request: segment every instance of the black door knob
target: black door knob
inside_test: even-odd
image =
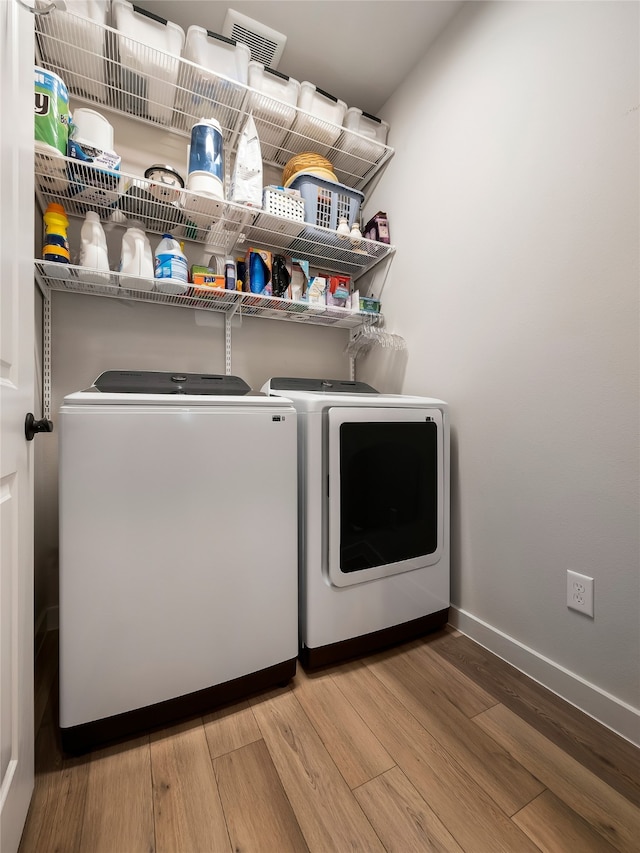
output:
[[[25,435],[27,440],[32,441],[36,433],[45,432],[49,433],[53,431],[53,422],[45,418],[38,420],[35,419],[33,413],[27,413],[25,420]]]

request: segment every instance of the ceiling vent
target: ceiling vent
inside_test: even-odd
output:
[[[286,36],[240,13],[228,8],[222,31],[222,35],[232,38],[249,46],[252,60],[256,60],[273,69],[277,68],[286,43]]]

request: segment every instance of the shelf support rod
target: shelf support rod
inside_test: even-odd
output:
[[[232,321],[232,315],[227,313],[225,316],[225,371],[226,375],[231,375],[232,363],[232,337],[231,333]]]
[[[42,384],[43,418],[50,419],[51,395],[51,295],[48,289],[42,288],[43,304],[43,332],[42,373]]]

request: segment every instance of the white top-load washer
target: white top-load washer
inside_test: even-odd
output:
[[[381,394],[364,382],[276,377],[264,384],[263,392],[289,398],[298,412],[300,616],[300,659],[305,666],[321,665],[420,635],[446,624],[450,599],[450,533],[449,419],[446,403],[434,398]]]
[[[293,677],[298,651],[296,413],[290,401],[251,393],[248,385],[234,376],[124,371],[102,373],[92,388],[66,396],[60,411],[60,722],[65,750],[79,752],[100,742],[211,707]]]

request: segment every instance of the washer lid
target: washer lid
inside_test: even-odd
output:
[[[263,388],[267,393],[271,391],[310,391],[328,394],[344,393],[351,394],[378,394],[379,392],[365,382],[330,379],[321,379],[286,377],[272,377]]]
[[[174,372],[112,370],[103,372],[95,381],[93,387],[89,390],[105,393],[158,394],[226,396],[245,396],[251,391],[251,387],[238,376]]]

